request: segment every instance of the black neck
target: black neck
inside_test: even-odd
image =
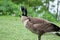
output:
[[[25,7],[21,7],[22,12],[22,16],[27,16],[27,9]]]

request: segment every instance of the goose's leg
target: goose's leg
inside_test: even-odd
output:
[[[39,33],[38,38],[38,40],[41,40],[41,35]]]
[[[41,36],[46,32],[40,30],[38,33],[38,40],[41,40]]]

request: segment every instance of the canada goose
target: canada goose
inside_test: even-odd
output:
[[[30,17],[27,16],[27,9],[23,6],[21,6],[22,16],[21,18],[23,23],[25,24],[23,25],[27,28],[32,32],[36,34],[38,34],[38,40],[41,40],[41,37],[44,33],[49,32],[55,32],[56,35],[59,36],[60,36],[60,34],[56,32],[58,32],[59,32],[60,28],[56,25],[52,23],[50,23],[50,22],[43,19]]]

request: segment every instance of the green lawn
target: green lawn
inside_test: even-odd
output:
[[[22,22],[21,22],[19,17],[6,16],[0,16],[0,40],[37,40],[37,35],[32,33],[27,29],[23,26]],[[57,36],[52,34],[46,34],[42,36],[42,40],[60,40],[60,37]]]

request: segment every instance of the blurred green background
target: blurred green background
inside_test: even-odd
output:
[[[28,16],[31,16],[32,17],[42,18],[45,19],[57,25],[60,26],[60,19],[58,19],[58,8],[57,8],[57,13],[56,14],[53,14],[49,11],[49,3],[51,1],[51,2],[54,2],[54,0],[0,0],[0,40],[37,40],[37,35],[34,34],[30,32],[28,29],[25,28],[22,23],[21,21],[21,19],[20,19],[22,15],[21,14],[23,13],[21,12],[20,8],[21,6],[25,6],[27,9],[28,10]],[[60,37],[57,36],[52,34],[46,34],[42,36],[42,40],[60,40]],[[40,10],[38,10],[40,8]],[[44,5],[44,4],[46,4]],[[41,7],[41,8],[40,7]],[[58,20],[57,19],[58,19]]]

